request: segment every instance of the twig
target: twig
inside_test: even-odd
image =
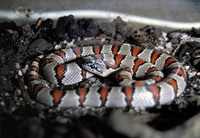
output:
[[[185,39],[185,38],[181,40],[179,44],[173,52],[172,55],[174,56],[176,52],[180,47]]]
[[[200,58],[200,55],[198,55],[193,58]]]
[[[43,19],[39,18],[36,25],[35,29],[39,29],[37,28],[41,25],[42,21],[42,20]]]

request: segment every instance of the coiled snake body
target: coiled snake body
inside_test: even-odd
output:
[[[164,104],[173,100],[183,92],[186,86],[186,75],[182,66],[176,59],[165,53],[161,53],[150,49],[145,49],[127,44],[121,45],[108,45],[98,46],[100,45],[79,47],[57,50],[47,55],[40,55],[32,62],[28,76],[28,86],[31,96],[37,100],[37,101],[50,106],[68,107],[87,106],[93,106],[98,107],[102,106],[111,107],[124,107],[128,106],[135,107],[150,107],[161,104]],[[120,86],[104,87],[96,87],[82,88],[71,90],[64,90],[57,88],[52,88],[42,83],[40,75],[42,76],[51,83],[59,87],[63,85],[70,85],[81,81],[94,75],[92,73],[105,77],[113,74]],[[136,77],[139,80],[135,80]]]

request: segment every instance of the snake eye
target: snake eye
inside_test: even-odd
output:
[[[89,66],[94,69],[95,67],[95,65],[93,64]]]

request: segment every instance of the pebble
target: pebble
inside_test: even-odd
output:
[[[25,84],[24,87],[26,91],[28,88]]]
[[[42,119],[46,119],[46,117],[43,111],[39,113],[39,118]]]
[[[60,44],[56,44],[58,45],[54,45],[56,46],[54,47],[56,50],[61,48],[61,45]]]
[[[20,93],[22,93],[20,89],[17,89],[17,94],[20,95],[22,94]]]
[[[162,31],[162,36],[164,41],[168,41],[167,33]]]
[[[12,113],[13,112],[16,110],[17,106],[13,106],[11,109]]]
[[[21,70],[18,70],[18,74],[19,76],[23,76],[23,74]]]
[[[73,40],[71,42],[67,42],[67,46],[70,47],[74,47],[75,46],[74,41],[75,43],[75,39],[71,39]]]
[[[101,42],[105,42],[106,40],[107,39],[103,38],[102,37]]]
[[[1,102],[0,103],[1,106],[5,106],[5,102],[3,101]]]
[[[60,116],[57,116],[56,119],[56,121],[62,124],[66,124],[69,120],[69,118],[65,118]]]
[[[157,46],[157,49],[163,49],[165,48],[161,45]]]
[[[187,66],[184,66],[187,71],[190,67],[189,65],[185,65]]]
[[[172,43],[170,42],[165,45],[167,49],[171,49],[172,47]]]
[[[194,77],[197,73],[196,71],[195,71],[191,71],[193,72],[188,72],[189,79],[190,78]]]
[[[187,34],[183,33],[182,35],[181,33],[181,40],[187,40],[185,39],[189,38]]]
[[[198,86],[198,84],[196,82],[194,85],[193,83],[193,88],[197,88]]]
[[[21,101],[25,100],[21,97],[18,99]]]
[[[66,48],[75,47],[75,43],[74,45],[75,40],[73,39],[69,42],[68,42],[65,40],[61,41],[60,43],[55,45],[54,48],[55,49],[57,50],[58,49]]]
[[[20,69],[20,67],[21,67],[19,63],[16,63],[16,69]]]
[[[24,68],[21,69],[22,73],[25,74],[26,74],[29,68],[29,65],[27,63]]]
[[[57,111],[61,111],[61,107],[56,107],[56,109]]]
[[[21,102],[16,102],[16,105],[19,106],[21,105]]]
[[[6,91],[5,96],[9,96],[11,95],[7,92]]]

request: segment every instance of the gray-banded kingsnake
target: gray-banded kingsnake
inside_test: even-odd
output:
[[[36,58],[35,59],[30,66],[30,70],[28,76],[28,88],[31,96],[41,103],[51,106],[66,107],[89,106],[99,107],[103,106],[110,107],[124,107],[128,106],[133,107],[151,107],[156,105],[168,103],[173,100],[183,92],[186,86],[186,74],[181,64],[173,57],[167,54],[145,48],[142,48],[128,44],[121,45],[105,45],[99,46],[99,45],[79,47],[58,50],[46,55],[41,55]],[[119,86],[105,87],[98,87],[80,88],[72,90],[64,90],[57,88],[51,88],[50,86],[46,86],[41,80],[41,76],[48,80],[49,82],[58,86],[63,85],[68,85],[79,82],[94,75],[91,73],[94,73],[105,77],[110,74],[115,74],[116,79],[120,85]],[[72,62],[77,60],[80,62]],[[139,78],[139,80],[135,80],[135,78]]]

